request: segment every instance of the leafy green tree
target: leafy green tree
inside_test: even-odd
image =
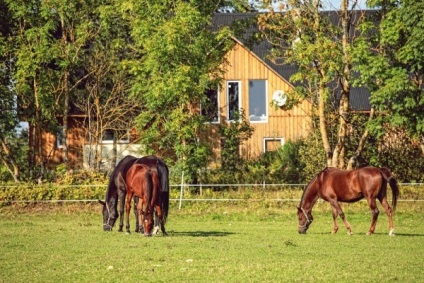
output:
[[[357,38],[354,28],[358,22],[352,15],[352,11],[355,7],[355,1],[351,7],[348,0],[342,0],[339,13],[340,25],[333,24],[327,14],[321,12],[322,0],[309,0],[307,1],[286,1],[287,12],[283,13],[270,12],[261,16],[258,23],[263,35],[274,46],[272,55],[274,59],[282,58],[285,64],[291,64],[297,66],[297,72],[289,79],[297,86],[290,94],[290,105],[294,105],[301,99],[309,99],[316,108],[316,112],[319,119],[318,126],[326,161],[324,165],[342,168],[352,168],[362,150],[368,135],[366,130],[361,137],[362,142],[355,151],[349,153],[349,128],[353,127],[351,117],[352,112],[350,106],[351,87],[353,80],[352,47]],[[333,124],[329,121],[335,121],[337,128],[334,135],[332,131]],[[269,4],[273,1],[264,1]],[[369,117],[372,118],[373,111]]]
[[[372,93],[371,100],[376,109],[378,116],[371,128],[374,133],[381,137],[390,127],[384,126],[389,124],[393,127],[400,127],[406,129],[412,138],[419,142],[423,157],[424,155],[424,56],[424,3],[420,1],[407,0],[393,1],[372,0],[367,3],[370,7],[380,7],[380,24],[377,29],[370,21],[361,26],[365,37],[357,43],[354,60],[361,74],[357,84],[367,86]]]
[[[15,155],[12,149],[15,131],[18,124],[17,110],[16,97],[12,90],[11,82],[12,84],[12,56],[11,58],[12,51],[8,43],[8,39],[11,33],[11,15],[6,4],[2,1],[0,4],[0,9],[2,12],[0,15],[0,113],[0,159],[3,165],[10,174],[14,178],[15,182],[19,182],[20,169],[15,159]]]
[[[220,125],[220,133],[223,140],[223,144],[221,152],[221,164],[222,169],[230,174],[234,174],[236,172],[244,171],[244,163],[240,154],[240,148],[243,142],[247,140],[253,135],[254,129],[246,118],[244,113],[242,110],[240,113],[236,112],[234,122],[232,122],[228,125]]]
[[[21,111],[22,118],[29,122],[33,129],[31,133],[33,142],[30,146],[31,155],[30,162],[30,168],[34,169],[37,163],[40,172],[40,177],[44,176],[46,158],[42,150],[42,130],[51,129],[56,125],[54,116],[56,112],[54,92],[54,86],[58,79],[57,72],[52,64],[58,53],[58,51],[52,43],[54,39],[53,35],[56,30],[56,23],[51,14],[51,10],[41,1],[34,0],[28,1],[11,1],[7,0],[6,3],[11,14],[12,19],[11,26],[11,34],[7,42],[11,45],[12,51],[13,73],[12,80],[14,84],[14,90],[18,98],[19,107]]]
[[[62,131],[62,142],[63,160],[66,167],[68,164],[68,155],[69,151],[68,146],[68,118],[71,107],[71,100],[75,100],[75,89],[86,80],[87,74],[81,75],[81,65],[86,57],[91,51],[88,45],[93,38],[98,35],[100,27],[97,23],[98,19],[98,14],[97,9],[102,1],[92,0],[87,1],[71,0],[49,0],[47,1],[41,1],[43,6],[50,12],[48,17],[52,17],[56,24],[56,29],[53,33],[52,48],[57,51],[56,55],[53,61],[57,75],[57,79],[54,83],[52,96],[56,98],[57,115],[62,117],[61,121]]]
[[[141,143],[146,146],[146,152],[165,153],[173,158],[192,180],[196,179],[195,175],[198,169],[206,166],[209,154],[209,146],[201,137],[202,130],[205,126],[205,118],[200,116],[197,105],[206,99],[204,93],[210,86],[219,84],[221,72],[221,65],[224,54],[228,51],[232,44],[230,34],[226,29],[216,32],[210,29],[211,18],[213,13],[220,5],[222,1],[135,1],[126,1],[121,5],[126,11],[126,17],[130,18],[132,28],[131,32],[134,48],[140,54],[136,59],[128,61],[128,65],[134,78],[132,93],[144,107],[137,119],[138,127],[141,132]]]
[[[80,52],[82,62],[78,65],[81,75],[80,76],[81,84],[77,86],[74,95],[73,103],[87,115],[82,125],[89,148],[84,151],[86,160],[92,169],[100,170],[104,157],[102,139],[106,132],[112,132],[114,138],[112,152],[108,156],[112,168],[116,164],[117,154],[117,144],[118,140],[126,138],[129,132],[134,126],[134,119],[139,113],[141,108],[137,100],[129,96],[131,82],[125,62],[129,61],[137,53],[132,50],[132,42],[130,36],[130,26],[128,21],[122,17],[118,1],[95,1],[91,8],[90,16],[86,22],[90,24],[93,36],[87,38],[87,47],[85,52]]]

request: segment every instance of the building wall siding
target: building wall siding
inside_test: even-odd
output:
[[[227,55],[228,65],[225,66],[226,72],[224,77],[224,81],[220,89],[220,107],[221,123],[225,123],[227,105],[226,96],[226,81],[241,81],[242,106],[247,117],[249,112],[248,97],[248,81],[256,79],[263,80],[267,80],[268,118],[268,123],[251,123],[254,129],[253,135],[242,147],[242,154],[248,158],[256,157],[263,153],[263,144],[264,138],[283,138],[285,141],[292,140],[307,136],[311,127],[311,118],[310,113],[311,109],[311,105],[309,101],[305,100],[291,110],[287,110],[271,105],[273,93],[277,90],[283,90],[286,92],[292,88],[290,84],[272,70],[261,60],[238,42],[235,46]]]

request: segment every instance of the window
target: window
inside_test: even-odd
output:
[[[63,127],[59,127],[59,128],[56,134],[56,148],[61,149],[59,148],[63,148]]]
[[[219,121],[219,99],[218,90],[216,89],[208,89],[205,93],[206,97],[205,101],[201,103],[201,115],[206,117],[207,121],[213,123],[218,123]]]
[[[266,152],[275,151],[279,149],[280,147],[284,145],[284,138],[264,138],[263,141],[263,150],[264,154]]]
[[[241,109],[241,83],[238,81],[227,81],[226,87],[227,91],[227,117],[229,121],[233,121],[237,119]]]
[[[250,122],[268,122],[267,105],[267,89],[265,80],[250,80],[249,83],[249,118]]]
[[[128,131],[124,131],[124,130],[117,131],[109,129],[107,129],[106,131],[105,129],[102,139],[102,143],[106,144],[111,143],[113,143],[115,135],[116,135],[117,141],[120,143],[129,143],[129,135]]]

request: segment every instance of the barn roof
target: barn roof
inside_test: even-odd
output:
[[[297,68],[295,65],[282,62],[278,62],[278,64],[269,59],[270,52],[272,47],[270,43],[265,39],[258,41],[252,40],[252,36],[259,31],[255,23],[256,23],[255,19],[262,13],[217,13],[213,15],[212,24],[213,30],[225,26],[231,26],[235,31],[235,38],[239,41],[247,48],[251,51],[266,64],[287,81],[290,82],[290,77],[296,72]],[[369,100],[370,94],[366,88],[362,87],[351,87],[350,104],[352,110],[361,111],[368,111],[371,107]],[[331,22],[336,25],[340,25],[340,18],[337,11],[326,11],[321,13],[323,13],[329,17]],[[370,10],[365,11],[357,11],[352,15],[355,17],[359,17],[359,13],[374,13]],[[334,95],[336,97],[340,95],[340,91],[335,88]]]

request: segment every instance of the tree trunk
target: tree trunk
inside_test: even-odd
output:
[[[0,157],[2,161],[9,173],[13,176],[15,183],[19,183],[20,170],[18,165],[15,160],[12,152],[9,147],[6,143],[4,139],[0,136],[0,141],[4,154],[0,154]]]
[[[319,89],[319,102],[318,107],[319,117],[320,127],[320,131],[322,138],[323,145],[326,155],[327,166],[332,168],[332,153],[327,130],[327,124],[325,112],[326,98],[326,90],[325,86],[321,83]]]
[[[368,137],[369,131],[370,130],[366,129],[365,130],[358,144],[358,146],[353,156],[350,158],[347,166],[347,170],[351,170],[354,169],[355,164],[356,166],[357,159],[360,155],[364,147],[366,141]],[[370,114],[368,120],[369,121],[371,121],[374,117],[374,108],[371,108]]]
[[[63,116],[63,133],[62,137],[63,153],[63,160],[66,166],[66,170],[70,170],[69,165],[69,158],[68,137],[68,131],[69,125],[68,127],[69,106],[70,95],[68,86],[69,72],[67,71],[65,72],[64,85],[64,93]]]
[[[39,98],[38,86],[36,78],[33,79],[33,84],[35,103],[35,129],[34,138],[36,142],[35,145],[35,151],[40,167],[40,173],[38,177],[38,181],[40,184],[43,178],[44,178],[45,170],[45,157],[44,159],[42,144],[43,144],[42,135],[42,117],[40,105]]]
[[[342,37],[343,63],[343,73],[340,79],[341,95],[339,105],[339,123],[337,143],[334,149],[332,162],[334,167],[344,168],[345,162],[346,143],[347,129],[349,122],[349,115],[350,107],[349,103],[350,97],[350,86],[349,82],[351,73],[351,60],[349,52],[349,24],[350,21],[348,7],[348,0],[343,0],[341,4],[341,14],[343,34]]]
[[[70,98],[69,81],[69,67],[67,66],[64,71],[63,81],[62,82],[62,90],[64,95],[63,108],[63,121],[62,119],[63,127],[62,143],[63,149],[63,161],[65,164],[67,170],[70,170],[68,162],[69,151],[68,146],[68,125],[69,103]],[[64,60],[68,62],[69,52],[66,46],[68,46],[67,31],[65,24],[64,16],[61,14],[61,20],[62,40],[62,44]]]

